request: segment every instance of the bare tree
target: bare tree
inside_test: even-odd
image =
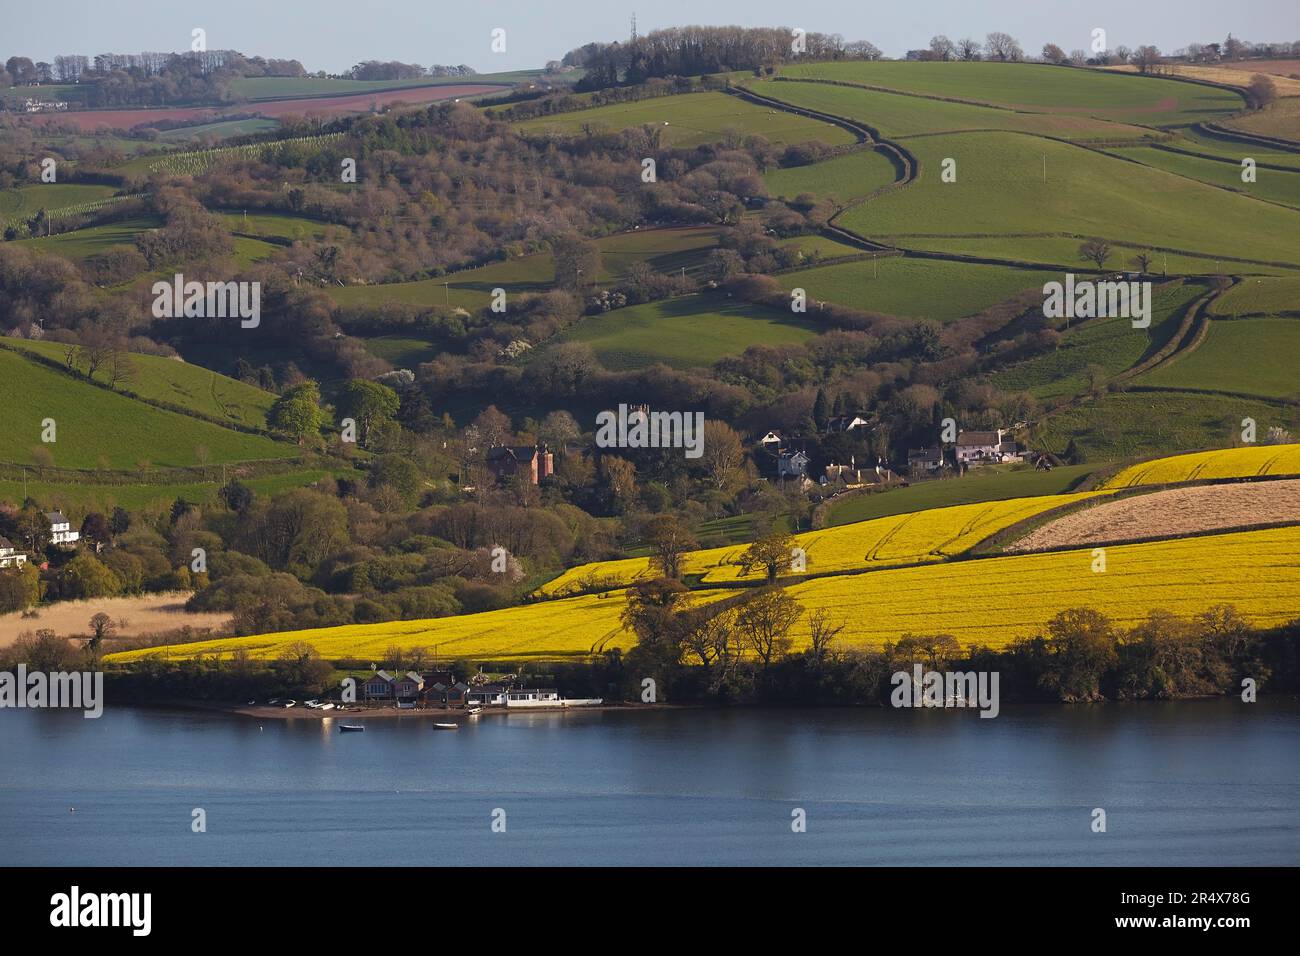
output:
[[[1131,264],[1140,272],[1144,274],[1149,273],[1154,256],[1149,252],[1141,252],[1134,255],[1131,260]]]
[[[1082,260],[1093,262],[1099,270],[1104,269],[1106,261],[1111,253],[1111,248],[1107,242],[1097,239],[1089,239],[1078,246],[1078,254]]]
[[[1004,32],[995,31],[988,34],[986,38],[985,50],[989,59],[1006,62],[1023,60],[1023,51],[1016,39]]]
[[[739,607],[736,618],[736,624],[746,643],[759,656],[763,671],[767,671],[772,661],[788,653],[792,644],[790,630],[803,612],[802,607],[779,587],[769,586],[761,589],[744,601]]]
[[[964,61],[975,61],[981,59],[981,47],[978,41],[973,38],[968,37],[958,41],[956,46],[957,56]]]
[[[1144,45],[1137,48],[1131,56],[1131,61],[1137,68],[1139,73],[1146,74],[1153,74],[1159,72],[1162,61],[1162,57],[1158,48],[1153,45]]]
[[[833,625],[828,611],[824,608],[819,608],[809,616],[808,624],[810,635],[810,653],[813,659],[819,663],[826,658],[836,637],[844,630],[846,624]]]
[[[944,35],[936,35],[930,40],[929,48],[936,58],[943,61],[949,61],[953,59],[955,54],[956,46],[949,38]]]
[[[1043,46],[1041,53],[1043,60],[1049,63],[1058,64],[1065,64],[1069,59],[1063,48],[1053,43],[1048,43]]]

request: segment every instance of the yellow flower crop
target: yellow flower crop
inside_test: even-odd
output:
[[[824,607],[834,622],[846,625],[839,639],[847,647],[877,647],[909,632],[920,635],[951,634],[963,642],[1002,646],[1016,638],[1041,633],[1047,621],[1062,609],[1094,607],[1122,626],[1132,626],[1157,607],[1187,617],[1219,604],[1233,604],[1253,624],[1270,627],[1300,617],[1300,526],[1106,547],[1106,570],[1096,573],[1091,549],[970,560],[816,578],[787,589],[809,611]],[[155,654],[172,660],[204,655],[227,656],[238,647],[259,658],[274,658],[296,641],[313,644],[326,659],[376,659],[390,646],[434,648],[441,659],[583,659],[609,649],[633,647],[636,638],[623,631],[619,618],[626,602],[621,591],[614,591],[469,615],[427,620],[338,627],[148,648],[109,656],[110,663],[135,660]],[[736,593],[728,588],[696,593],[703,602]],[[796,627],[796,648],[806,642],[805,617]]]
[[[1188,454],[1159,459],[1135,465],[1123,470],[1102,485],[1103,489],[1116,489],[1142,485],[1170,483],[1199,480],[1300,474],[1300,444],[1252,446]]]

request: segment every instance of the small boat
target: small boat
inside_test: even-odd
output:
[[[363,732],[366,728],[362,725],[341,724],[339,728],[341,732]]]
[[[459,730],[459,724],[455,723],[434,723],[434,729],[441,730]]]
[[[474,717],[479,716],[482,711],[482,707],[475,706],[469,708],[466,712],[467,716]]]
[[[318,706],[317,710],[318,709],[322,711],[329,711],[335,709],[335,704],[327,702]]]

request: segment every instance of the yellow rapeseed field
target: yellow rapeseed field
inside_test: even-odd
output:
[[[796,545],[805,550],[807,574],[818,574],[932,562],[962,554],[987,537],[1029,517],[1106,492],[1091,492],[1033,497],[947,507],[880,518],[796,535]],[[538,589],[541,596],[554,597],[591,589],[624,586],[653,575],[648,558],[589,563],[572,569]],[[758,568],[743,576],[740,565],[745,544],[692,552],[683,560],[686,575],[701,575],[704,583],[721,584],[743,580],[756,581],[763,576]]]
[[[1219,604],[1234,604],[1251,623],[1270,627],[1300,617],[1300,526],[1105,548],[1105,572],[1096,573],[1091,549],[958,561],[812,579],[788,590],[807,609],[825,608],[835,622],[846,625],[839,639],[848,647],[877,647],[908,632],[920,635],[951,634],[963,642],[1002,646],[1016,638],[1040,633],[1051,616],[1068,607],[1093,607],[1122,625],[1132,625],[1158,607],[1187,617]],[[437,648],[440,657],[565,659],[585,657],[601,650],[632,647],[635,638],[621,631],[622,592],[613,591],[604,596],[590,595],[459,617],[291,632],[180,645],[111,655],[109,661],[125,661],[156,653],[175,660],[202,654],[227,655],[240,646],[256,657],[275,657],[290,644],[305,640],[330,659],[379,657],[390,646]],[[699,594],[698,600],[709,600],[735,591],[721,588]],[[806,641],[806,634],[796,629],[796,647]]]
[[[1220,479],[1274,475],[1300,475],[1300,444],[1250,446],[1188,454],[1154,460],[1129,467],[1108,480],[1101,487],[1108,490],[1144,485],[1197,480]]]

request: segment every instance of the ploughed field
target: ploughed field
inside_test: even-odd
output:
[[[1055,519],[1031,532],[1008,547],[1008,551],[1019,552],[1098,543],[1133,541],[1287,522],[1300,522],[1300,478],[1238,484],[1194,486],[1164,490],[1116,500],[1105,500]]]

